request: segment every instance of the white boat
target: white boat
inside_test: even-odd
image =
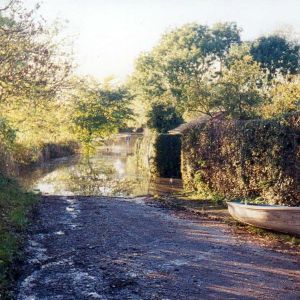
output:
[[[300,207],[293,207],[274,205],[265,205],[245,204],[234,202],[227,202],[230,215],[235,219],[239,221],[253,226],[290,234],[300,236]]]

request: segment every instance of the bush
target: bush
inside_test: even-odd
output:
[[[183,132],[182,141],[182,174],[185,186],[192,190],[203,190],[215,192],[230,198],[243,197],[261,197],[271,204],[300,205],[300,186],[299,182],[300,176],[300,113],[286,115],[283,119],[240,121],[227,121],[213,120],[203,124],[192,126]]]
[[[149,112],[147,116],[149,119],[147,123],[147,124],[149,128],[154,130],[159,133],[165,133],[183,123],[183,119],[182,118],[173,106],[162,104],[154,104],[152,107],[151,111]]]
[[[26,146],[22,144],[16,144],[14,151],[12,155],[16,163],[20,166],[38,164],[46,162],[52,159],[68,156],[75,154],[79,149],[79,145],[75,142],[71,141],[67,141],[59,144],[52,143],[42,144],[35,146]]]
[[[17,168],[14,162],[12,152],[14,151],[15,145],[16,134],[16,130],[10,126],[9,122],[5,119],[1,117],[0,118],[0,174],[9,175],[14,175],[16,172]]]

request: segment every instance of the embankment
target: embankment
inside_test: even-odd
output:
[[[31,192],[24,191],[13,177],[17,175],[20,169],[27,165],[40,164],[50,160],[50,159],[57,158],[74,154],[78,148],[78,144],[71,142],[62,144],[45,144],[38,147],[34,147],[28,148],[18,145],[13,149],[6,148],[4,144],[0,146],[0,212],[1,216],[0,221],[0,299],[11,299],[9,292],[12,283],[17,271],[17,267],[20,256],[20,250],[24,241],[24,235],[29,221],[28,217],[39,197]]]

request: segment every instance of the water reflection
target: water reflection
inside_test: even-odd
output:
[[[20,181],[26,188],[39,190],[45,194],[68,195],[81,195],[126,196],[137,196],[151,194],[160,194],[178,192],[181,188],[181,184],[180,180],[161,179],[151,183],[148,174],[139,171],[133,155],[125,151],[117,153],[111,152],[106,149],[100,149],[94,156],[88,159],[81,156],[54,160],[42,166],[32,170],[26,170],[20,177]]]

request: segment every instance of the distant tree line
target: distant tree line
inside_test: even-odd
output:
[[[187,120],[202,114],[212,115],[216,112],[222,112],[229,118],[239,119],[262,118],[268,118],[299,110],[300,96],[299,69],[300,46],[298,41],[279,33],[261,37],[254,41],[243,42],[240,37],[241,29],[234,23],[218,23],[210,27],[193,23],[182,26],[164,34],[158,44],[150,51],[141,54],[135,64],[135,69],[128,82],[128,87],[134,99],[134,106],[137,116],[137,126],[144,126],[146,123],[158,131],[164,131],[170,124],[178,122],[183,118]],[[165,120],[165,128],[160,124]],[[159,125],[156,120],[160,120]]]
[[[290,36],[279,34],[261,37],[254,41],[241,41],[241,29],[234,23],[218,23],[212,26],[206,26],[193,23],[172,30],[164,34],[158,44],[150,51],[141,54],[136,61],[134,70],[125,85],[114,84],[113,79],[99,83],[94,79],[75,75],[71,45],[60,38],[60,25],[50,26],[38,15],[39,4],[31,12],[23,8],[22,1],[14,0],[0,9],[0,133],[4,147],[16,153],[26,153],[29,149],[38,148],[45,143],[61,143],[65,141],[72,140],[88,147],[92,147],[120,129],[128,126],[153,128],[160,132],[165,132],[185,121],[203,114],[212,116],[217,112],[223,112],[226,117],[235,119],[268,118],[299,110],[300,89],[299,78],[299,43]]]

